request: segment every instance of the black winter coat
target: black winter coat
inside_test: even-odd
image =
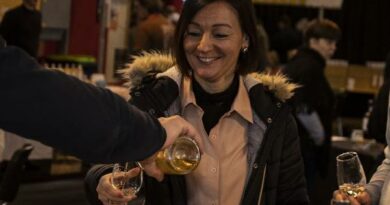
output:
[[[252,106],[257,114],[266,124],[267,128],[261,147],[258,151],[249,181],[245,190],[241,204],[244,205],[257,205],[260,199],[262,204],[270,205],[283,204],[298,205],[309,204],[304,177],[304,173],[302,159],[300,154],[299,141],[295,121],[290,113],[289,107],[280,101],[262,84],[258,84],[250,89],[249,94]],[[142,85],[133,89],[131,102],[144,110],[159,116],[163,115],[164,112],[177,97],[179,92],[177,84],[171,79],[167,77],[161,77],[156,80],[152,77],[145,77]],[[165,177],[164,181],[160,183],[153,179],[147,178],[145,187],[146,205],[187,205],[185,178],[181,176],[170,175]],[[101,176],[111,171],[110,166],[104,165],[100,165],[92,168],[87,175],[86,180],[86,189],[88,197],[92,204],[101,204],[97,199],[96,187]]]
[[[386,128],[387,124],[388,108],[389,97],[390,87],[390,81],[386,81],[382,86],[379,91],[378,95],[375,100],[374,102],[372,111],[370,115],[368,126],[368,136],[375,139],[379,142],[385,144],[387,144],[386,139]]]

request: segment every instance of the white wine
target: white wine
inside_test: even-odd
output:
[[[178,174],[178,175],[182,174],[186,174],[190,172],[196,168],[199,162],[196,160],[186,159],[182,159],[178,156],[177,155],[171,156],[174,158],[170,159],[169,160],[168,154],[168,150],[163,150],[158,153],[156,160],[157,165],[164,173],[169,174]]]
[[[190,138],[186,137],[179,137],[172,146],[166,149],[159,151],[156,158],[156,164],[164,173],[169,174],[176,174],[181,175],[188,174],[198,166],[200,159],[200,151],[195,141]]]
[[[197,167],[198,163],[198,161],[196,160],[187,159],[183,159],[177,158],[174,156],[174,159],[173,159],[171,164],[174,169],[179,172],[187,172],[189,170],[193,170]]]
[[[356,196],[365,191],[364,185],[360,184],[350,184],[346,183],[339,186],[340,191],[341,191],[346,194],[350,196],[356,197]]]
[[[127,196],[136,195],[136,194],[138,191],[136,187],[129,187],[127,188],[123,188],[122,191],[125,196]]]
[[[112,179],[112,185],[116,188],[120,190],[122,190],[124,188],[125,184],[125,180],[127,180],[125,176],[125,173],[123,172],[119,172],[119,171],[113,175],[111,181]]]
[[[131,162],[127,162],[123,164],[116,163],[114,165],[111,177],[111,182],[112,186],[121,191],[126,196],[132,195],[136,195],[142,186],[143,182],[143,174],[142,170],[134,175],[136,173],[129,173],[135,168],[137,168],[138,164],[136,163]]]
[[[122,180],[118,180],[116,184],[113,184],[113,185],[116,189],[121,190],[124,195],[127,196],[132,195],[136,195],[136,194],[138,191],[139,190],[135,187],[130,186],[125,184],[126,183]]]

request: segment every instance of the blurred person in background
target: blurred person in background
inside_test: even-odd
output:
[[[168,18],[163,15],[163,4],[161,0],[138,0],[139,9],[147,12],[147,13],[144,19],[138,23],[134,39],[133,54],[141,51],[150,51],[152,50],[168,52],[172,44],[174,30],[174,26]]]
[[[257,27],[259,43],[260,47],[258,55],[259,61],[259,65],[255,72],[263,72],[269,65],[268,53],[269,51],[269,38],[267,33],[260,19],[258,19]]]
[[[180,17],[180,13],[177,11],[176,7],[173,6],[173,5],[169,5],[165,7],[165,12],[167,17],[171,22],[175,27]]]
[[[372,138],[381,143],[386,144],[386,126],[388,111],[389,96],[390,88],[390,52],[387,56],[385,63],[384,76],[384,83],[379,90],[379,92],[374,101],[371,113],[370,114],[368,125],[368,138]]]
[[[131,5],[132,7],[132,9],[129,28],[128,45],[129,53],[132,54],[136,53],[134,46],[136,39],[137,30],[139,23],[145,19],[148,15],[147,9],[140,5],[140,3],[138,0],[134,0]]]
[[[23,0],[23,4],[6,12],[2,20],[0,27],[0,35],[2,35],[9,45],[17,46],[23,49],[30,55],[35,58],[37,57],[38,53],[39,40],[41,29],[42,20],[41,13],[37,9],[37,4],[38,0]]]
[[[298,124],[302,152],[305,166],[305,173],[308,185],[309,195],[315,190],[315,180],[318,173],[324,178],[327,174],[329,159],[330,141],[332,133],[332,122],[334,110],[334,94],[330,85],[326,78],[325,73],[326,60],[330,59],[336,50],[336,43],[341,36],[341,32],[337,24],[329,20],[323,20],[317,19],[311,21],[304,35],[304,43],[303,47],[299,48],[296,55],[286,64],[283,71],[291,81],[301,86],[296,91],[290,102],[293,108]]]
[[[271,50],[275,50],[278,55],[279,60],[282,65],[286,64],[288,61],[289,52],[292,52],[293,50],[298,48],[302,43],[302,37],[299,32],[294,28],[292,24],[291,19],[288,15],[283,15],[278,19],[277,24],[277,32],[273,35],[271,37]]]

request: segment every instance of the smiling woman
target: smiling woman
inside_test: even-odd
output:
[[[145,188],[146,204],[166,205],[227,204],[243,204],[247,205],[270,204],[308,204],[297,132],[294,121],[287,107],[283,102],[292,95],[291,90],[296,86],[287,83],[282,76],[248,75],[250,69],[257,66],[259,49],[255,19],[251,0],[186,0],[175,33],[174,57],[148,53],[136,58],[125,72],[131,85],[131,103],[158,117],[162,116],[181,115],[200,132],[205,146],[201,161],[195,170],[184,176],[173,176],[167,175],[162,183],[146,179]],[[118,192],[109,183],[110,174],[105,174],[111,166],[102,165],[93,167],[86,178],[89,189],[90,198],[101,199],[103,203],[108,200],[118,200]],[[144,164],[145,171],[148,175],[148,164]],[[146,76],[142,81],[138,76]]]

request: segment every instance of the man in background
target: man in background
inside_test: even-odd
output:
[[[299,49],[294,57],[289,61],[284,69],[284,73],[294,82],[302,86],[297,89],[291,102],[294,109],[301,139],[301,148],[304,161],[306,178],[309,192],[309,196],[313,194],[313,190],[315,190],[315,180],[318,173],[324,178],[327,174],[327,170],[332,130],[332,121],[334,106],[334,94],[330,85],[326,78],[325,73],[326,60],[330,59],[336,50],[336,43],[341,36],[341,32],[337,24],[329,20],[324,19],[322,20],[317,19],[310,22],[304,36],[304,45]]]
[[[144,20],[140,21],[135,35],[134,48],[133,46],[134,51],[141,51],[143,50],[148,51],[152,50],[163,51],[168,51],[171,47],[174,29],[174,25],[170,21],[168,18],[163,15],[163,4],[161,0],[138,0],[140,7],[147,10],[147,15]]]
[[[35,58],[37,57],[39,41],[39,38],[41,30],[41,22],[42,18],[40,12],[36,10],[38,0],[23,0],[23,3],[21,5],[6,12],[1,23],[0,28],[0,33],[6,41],[8,45],[11,45],[19,47],[26,51],[28,54]]]
[[[381,87],[374,101],[371,112],[369,117],[368,128],[368,137],[373,138],[378,142],[386,144],[386,131],[388,111],[389,98],[390,86],[390,53],[388,53],[385,61],[384,78],[384,83]]]
[[[273,35],[271,37],[271,50],[275,50],[278,55],[279,60],[282,65],[286,64],[288,61],[290,56],[289,52],[290,53],[297,49],[302,43],[302,37],[299,32],[299,31],[295,29],[292,25],[292,23],[290,17],[286,15],[282,15],[278,21],[277,23],[277,27],[278,31]]]

